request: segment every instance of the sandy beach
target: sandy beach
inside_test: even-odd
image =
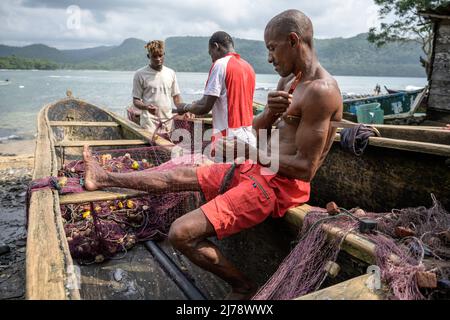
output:
[[[31,179],[34,162],[34,156],[35,140],[14,140],[12,141],[5,141],[0,144],[0,299],[24,299],[25,291],[25,264],[26,242],[26,189]]]

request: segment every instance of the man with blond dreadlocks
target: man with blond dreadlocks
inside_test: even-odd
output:
[[[164,42],[159,40],[149,41],[145,47],[148,51],[147,56],[150,60],[150,64],[136,71],[133,81],[133,105],[128,110],[130,117],[136,116],[140,116],[139,124],[143,127],[153,132],[157,130],[161,126],[163,131],[170,132],[172,127],[172,100],[176,107],[185,106],[182,102],[175,72],[171,69],[163,65],[165,53]]]

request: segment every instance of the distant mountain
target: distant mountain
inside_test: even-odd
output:
[[[419,57],[421,53],[420,45],[413,41],[400,44],[390,44],[382,48],[377,48],[366,40],[368,34],[362,34],[349,38],[315,39],[315,47],[322,65],[330,72],[335,75],[376,76],[415,76],[424,77],[425,73],[419,62]],[[135,70],[148,63],[144,47],[145,41],[133,38],[129,38],[118,46],[104,46],[86,49],[70,50],[60,50],[41,44],[36,44],[23,47],[13,47],[0,45],[0,57],[16,57],[49,62],[45,66],[57,64],[60,68],[84,69],[127,70]],[[171,37],[166,39],[166,65],[178,71],[193,72],[208,72],[212,62],[207,52],[208,37],[188,37]],[[273,73],[273,68],[267,61],[267,51],[262,41],[235,39],[235,46],[238,53],[245,59],[251,63],[257,73]],[[6,68],[0,62],[0,68]]]

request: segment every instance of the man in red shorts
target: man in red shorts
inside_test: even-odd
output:
[[[288,10],[274,17],[266,27],[264,37],[268,52],[268,62],[272,63],[281,77],[277,91],[269,93],[267,106],[264,111],[253,120],[253,129],[271,129],[275,124],[279,134],[279,167],[277,173],[263,166],[267,159],[258,159],[258,164],[248,161],[236,166],[228,190],[220,190],[232,164],[215,164],[198,167],[182,167],[172,170],[154,172],[126,173],[122,174],[106,172],[93,160],[87,147],[85,147],[86,175],[85,185],[90,191],[106,187],[119,186],[144,190],[154,193],[162,193],[175,187],[180,191],[202,191],[208,202],[200,208],[185,214],[173,223],[169,232],[169,239],[173,246],[199,266],[219,276],[231,285],[232,292],[229,298],[238,299],[250,298],[256,289],[251,281],[225,258],[215,245],[206,238],[216,236],[220,239],[260,223],[269,216],[282,217],[288,209],[308,201],[310,189],[309,183],[324,160],[331,146],[336,131],[331,125],[331,121],[340,121],[342,117],[342,103],[341,96],[337,83],[319,63],[313,47],[313,31],[311,22],[302,12],[295,10]]]

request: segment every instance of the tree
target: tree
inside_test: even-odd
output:
[[[425,57],[420,56],[420,61],[427,71],[427,75],[429,75],[429,62],[431,57],[433,34],[433,30],[432,23],[421,16],[418,12],[426,10],[434,9],[442,5],[450,4],[450,0],[374,0],[375,4],[380,6],[379,13],[380,20],[390,19],[393,13],[395,17],[393,22],[381,22],[379,28],[370,28],[368,38],[369,41],[380,47],[389,42],[403,42],[411,39],[420,43],[422,47]]]

